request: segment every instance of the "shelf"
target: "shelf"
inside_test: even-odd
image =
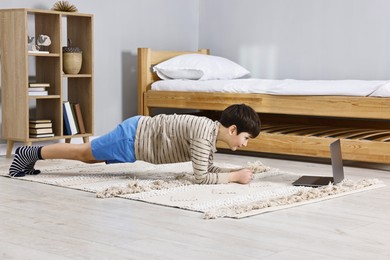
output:
[[[90,133],[86,133],[84,134],[66,135],[50,137],[34,138],[29,137],[28,141],[32,142],[39,141],[56,140],[64,139],[79,138],[92,136],[92,134]]]
[[[90,74],[63,74],[63,77],[74,78],[90,78],[93,76]]]
[[[58,140],[65,138],[62,136],[55,136],[53,137],[47,137],[35,138],[31,138],[31,137],[27,140],[31,142],[40,141],[56,140]]]
[[[63,135],[63,138],[67,139],[68,138],[72,138],[83,137],[87,137],[93,135],[90,133],[86,133],[84,134],[67,135]]]
[[[62,97],[59,95],[43,95],[41,96],[29,96],[30,99],[58,99]]]
[[[58,53],[44,53],[32,52],[28,52],[28,56],[32,56],[45,57],[60,57],[60,54]]]

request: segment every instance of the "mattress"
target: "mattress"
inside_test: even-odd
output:
[[[162,80],[154,82],[151,87],[152,90],[163,91],[177,91],[200,92],[214,92],[237,93],[251,93],[281,95],[331,95],[356,96],[390,97],[390,81],[380,80],[301,80],[287,79],[281,80],[261,79],[250,78],[246,79],[222,80]]]

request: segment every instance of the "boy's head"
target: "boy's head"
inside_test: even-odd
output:
[[[251,107],[244,104],[235,104],[228,107],[222,112],[221,117],[219,121],[223,126],[227,128],[233,125],[237,126],[237,135],[242,132],[246,132],[250,134],[251,138],[255,138],[259,135],[261,127],[261,122],[259,117],[257,113]]]

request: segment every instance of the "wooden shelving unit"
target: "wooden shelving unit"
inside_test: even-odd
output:
[[[22,142],[28,145],[38,141],[64,139],[69,143],[72,138],[81,137],[87,143],[94,132],[94,124],[93,97],[94,93],[93,48],[93,15],[87,14],[59,12],[47,10],[25,9],[2,9],[0,13],[0,52],[2,96],[1,100],[2,110],[2,139],[7,140],[7,156],[10,156],[15,141]],[[86,130],[86,134],[64,135],[63,106],[63,101],[80,104]],[[66,45],[67,38],[72,39],[72,45],[80,48],[83,52],[82,67],[80,73],[76,75],[68,75],[63,73],[63,67],[62,46]],[[51,119],[54,137],[42,138],[29,138],[29,122],[31,118],[38,119]],[[49,53],[29,53],[27,40],[28,36],[37,37],[42,34],[50,36],[51,44],[48,48]],[[28,90],[29,82],[32,77],[37,82],[50,83],[48,96],[28,96]],[[34,35],[30,35],[33,30]]]

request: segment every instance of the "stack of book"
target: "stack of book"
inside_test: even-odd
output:
[[[29,123],[29,134],[31,138],[32,138],[53,137],[54,135],[52,128],[52,124],[51,120],[45,120],[41,119],[43,120],[30,120]]]
[[[29,85],[28,92],[29,96],[44,96],[48,95],[48,93],[47,88],[50,87],[50,83],[29,83]]]
[[[82,134],[86,133],[80,106],[80,104],[76,103],[72,104],[68,101],[64,101],[63,103],[64,125],[64,134],[67,135]]]

